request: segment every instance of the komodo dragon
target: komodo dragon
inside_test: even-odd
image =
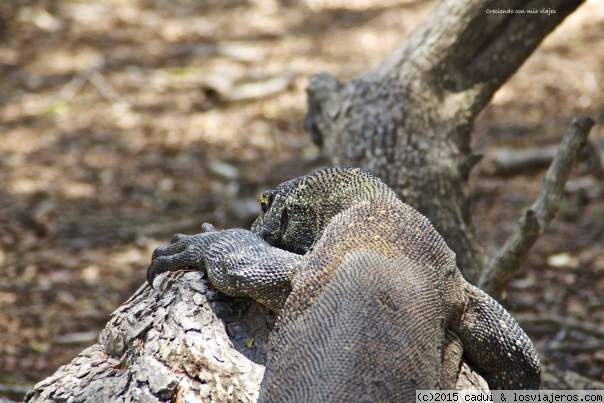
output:
[[[534,346],[509,313],[487,294],[465,281],[455,263],[455,256],[427,218],[397,198],[394,192],[373,174],[357,168],[327,168],[283,183],[261,196],[262,213],[249,231],[244,229],[215,230],[210,224],[203,224],[203,233],[191,236],[177,235],[170,245],[156,249],[147,276],[151,285],[155,276],[162,272],[187,268],[206,269],[210,281],[217,289],[231,296],[249,296],[280,314],[270,337],[265,376],[262,383],[259,401],[292,402],[378,401],[413,401],[416,389],[454,388],[448,364],[450,340],[462,341],[464,357],[485,377],[491,389],[539,388],[540,366]]]

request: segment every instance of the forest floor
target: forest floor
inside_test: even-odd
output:
[[[178,232],[197,232],[205,220],[221,227],[248,226],[258,209],[256,199],[261,190],[321,165],[326,161],[303,130],[308,76],[325,69],[345,81],[358,76],[383,60],[433,7],[434,2],[395,0],[308,0],[304,1],[270,0],[108,0],[93,2],[77,0],[9,1],[0,4],[0,314],[0,396],[15,397],[94,342],[111,312],[143,282],[152,250]],[[604,382],[604,183],[593,164],[583,163],[573,173],[561,213],[531,253],[518,278],[511,283],[504,302],[523,321],[542,354],[563,367]],[[558,142],[571,118],[585,112],[600,121],[590,136],[596,148],[604,149],[604,5],[598,0],[590,0],[562,24],[494,98],[477,121],[474,132],[475,150],[488,154],[504,148],[521,150],[543,149]],[[533,202],[545,169],[535,169],[505,176],[495,175],[482,162],[471,177],[474,220],[485,250],[492,254],[510,234],[523,207]]]

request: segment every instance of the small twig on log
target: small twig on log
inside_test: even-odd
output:
[[[539,195],[531,207],[524,212],[519,221],[518,226],[502,248],[490,262],[480,278],[479,286],[495,297],[499,297],[501,293],[526,256],[532,246],[549,225],[558,211],[567,179],[580,151],[586,143],[588,135],[595,122],[590,118],[585,116],[576,118],[572,121],[563,138],[556,155],[545,176]]]

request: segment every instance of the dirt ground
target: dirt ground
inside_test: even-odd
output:
[[[431,1],[305,0],[109,0],[97,1],[71,0],[17,1],[0,3],[0,335],[0,396],[15,397],[93,342],[112,311],[142,283],[152,250],[178,232],[196,232],[205,220],[222,227],[247,226],[257,210],[256,197],[261,190],[326,162],[301,127],[306,105],[305,88],[309,76],[325,69],[345,81],[355,77],[382,61],[435,5]],[[568,186],[568,197],[557,220],[533,250],[520,275],[509,287],[505,304],[522,319],[542,354],[563,367],[604,382],[604,183],[592,166],[584,163],[576,169]],[[502,89],[478,119],[474,130],[475,148],[484,153],[503,147],[526,149],[556,144],[573,115],[584,112],[600,120],[590,139],[604,149],[604,2],[590,0],[560,26]],[[506,177],[493,176],[479,166],[471,178],[474,218],[485,249],[493,254],[512,230],[522,208],[531,203],[538,191],[543,169]]]

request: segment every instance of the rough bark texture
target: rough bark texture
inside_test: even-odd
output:
[[[255,401],[264,371],[263,364],[267,334],[267,316],[265,310],[255,303],[225,297],[209,288],[206,276],[198,272],[181,272],[164,277],[160,289],[154,290],[145,284],[125,303],[115,311],[99,338],[99,343],[87,348],[70,363],[61,367],[50,377],[37,384],[27,397],[26,401],[83,401],[106,402],[135,401],[153,402],[164,401]]]
[[[459,267],[470,281],[477,281],[485,260],[474,236],[464,193],[468,172],[479,159],[470,152],[470,132],[474,119],[500,85],[508,79],[533,51],[544,37],[580,4],[582,0],[444,0],[430,17],[410,36],[393,56],[374,71],[344,86],[326,73],[313,77],[308,88],[309,109],[306,124],[316,142],[323,144],[334,163],[367,167],[381,177],[407,202],[428,216],[456,253]],[[219,296],[209,288],[204,276],[197,272],[166,277],[159,294],[145,286],[115,312],[97,344],[83,351],[76,359],[36,386],[28,396],[29,401],[73,401],[186,400],[219,401],[254,400],[263,372],[261,365],[268,326],[265,313],[255,304],[247,305]],[[539,9],[544,7],[557,10],[553,15],[486,14],[487,9]],[[457,385],[470,388],[481,384],[476,374],[464,365]],[[577,386],[564,377],[551,375],[551,386]],[[239,316],[241,306],[249,307]]]
[[[477,159],[470,151],[470,132],[475,118],[502,83],[506,81],[528,57],[546,35],[580,4],[582,0],[492,0],[474,1],[444,0],[425,22],[415,30],[394,55],[375,70],[343,86],[336,79],[324,73],[311,78],[308,90],[308,112],[306,124],[316,142],[322,144],[334,163],[365,167],[371,170],[387,182],[403,199],[429,217],[457,255],[459,267],[469,281],[476,282],[485,262],[475,238],[467,209],[465,193],[467,174]],[[487,9],[509,9],[513,10],[550,8],[556,10],[556,14],[488,14]]]

